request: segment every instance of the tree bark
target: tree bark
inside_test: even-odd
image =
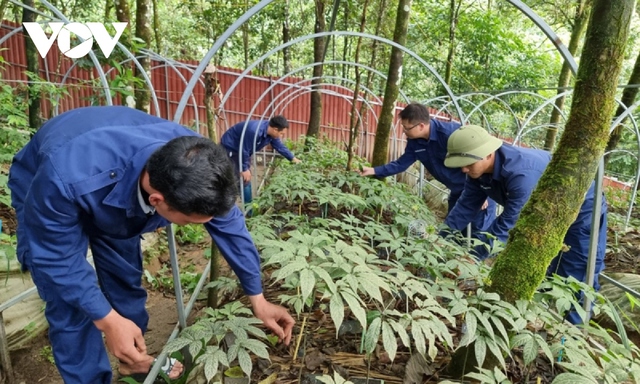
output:
[[[639,90],[637,86],[640,82],[640,52],[636,59],[633,70],[628,82],[629,87],[625,88],[623,91],[621,101],[624,106],[618,106],[614,120],[622,114],[629,107],[634,104],[636,98]],[[606,152],[612,151],[617,147],[622,135],[624,119],[612,132],[606,147]],[[605,167],[610,158],[610,155],[605,155]]]
[[[324,56],[326,39],[322,37],[314,38],[314,63],[322,63],[313,67],[313,79],[311,82],[312,90],[310,98],[310,115],[307,134],[307,137],[317,137],[319,132],[322,112],[322,108],[321,91],[318,87],[322,81]],[[324,0],[315,0],[316,18],[314,33],[324,32],[326,27],[325,12],[325,4]],[[309,140],[305,144],[305,148],[309,149]]]
[[[158,9],[158,4],[157,0],[152,0],[153,12],[153,30],[155,39],[156,47],[156,52],[162,55],[162,44],[160,30],[159,14]]]
[[[356,142],[359,132],[360,121],[358,114],[358,103],[360,91],[361,73],[360,69],[356,67],[355,70],[355,83],[350,114],[350,133],[347,148],[347,159],[346,170],[350,172],[354,155],[354,151],[356,147]],[[370,0],[365,0],[362,9],[361,22],[359,31],[360,33],[364,32],[366,24],[366,11]],[[355,49],[355,54],[354,63],[359,63],[360,50],[362,42],[362,37],[358,37]]]
[[[556,152],[528,202],[521,212],[519,220],[511,231],[505,250],[499,255],[489,275],[490,289],[500,294],[504,300],[511,302],[520,299],[530,299],[545,276],[549,264],[561,249],[565,234],[577,216],[585,195],[589,188],[608,139],[618,78],[621,69],[634,4],[634,0],[594,0],[593,7],[575,87],[570,115]]]
[[[387,162],[388,154],[388,144],[390,133],[390,129],[393,123],[395,104],[399,91],[398,84],[401,77],[401,71],[403,59],[403,51],[394,46],[391,51],[391,56],[382,108],[376,131],[372,163],[373,166],[383,165]],[[396,21],[393,41],[403,46],[405,45],[412,0],[399,0],[397,11]]]
[[[144,41],[144,48],[150,49],[152,35],[152,31],[150,27],[150,23],[149,10],[150,0],[136,0],[136,37]],[[135,92],[136,104],[136,109],[137,109],[150,113],[150,91],[144,77],[142,72],[136,66],[135,75],[141,82],[142,86],[136,88]],[[139,61],[144,71],[149,75],[150,63],[149,57],[143,54],[139,56]]]
[[[289,8],[289,0],[286,0],[284,8],[284,15],[282,27],[283,39],[283,45],[289,42],[291,37],[291,33],[289,21],[290,17]],[[289,73],[292,69],[291,59],[291,55],[289,47],[287,47],[282,50],[283,54],[283,66],[284,74]]]
[[[574,57],[577,51],[579,43],[586,29],[589,17],[590,5],[586,0],[577,0],[573,26],[568,47],[568,50]],[[555,107],[552,111],[550,119],[550,126],[547,130],[544,146],[545,150],[551,151],[555,145],[557,133],[557,125],[559,124],[562,110],[564,106],[565,97],[563,96],[556,99],[555,103]],[[558,81],[558,94],[565,92],[565,88],[569,85],[572,74],[569,64],[565,61],[562,66]]]
[[[28,83],[28,94],[29,104],[28,108],[29,120],[29,126],[33,129],[39,129],[42,122],[41,115],[41,96],[39,93],[38,86],[29,81]],[[31,38],[25,33],[24,36],[26,60],[27,64],[27,71],[36,75],[39,76],[39,54]],[[23,8],[22,22],[35,22],[37,18],[37,14],[26,8],[28,7],[35,8],[34,1],[32,0],[25,0],[24,3],[27,7]]]
[[[450,4],[449,37],[449,41],[447,58],[445,70],[445,75],[444,80],[446,84],[450,85],[451,81],[453,64],[455,53],[455,37],[458,19],[459,12],[462,1],[459,2],[457,8],[456,5],[455,0],[450,0]],[[446,94],[445,90],[441,88],[441,94]]]
[[[128,2],[128,0],[115,0],[115,5],[116,17],[119,23],[120,22],[125,22],[129,23],[131,19],[131,13],[130,8]],[[125,32],[126,34],[126,29]]]

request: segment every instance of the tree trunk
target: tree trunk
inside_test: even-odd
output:
[[[241,27],[243,46],[244,62],[244,66],[245,68],[249,66],[249,29],[248,31],[249,24],[248,22],[244,22]],[[245,0],[245,2],[244,6],[245,10],[244,9],[245,13],[249,8],[248,0]]]
[[[312,89],[310,100],[310,115],[307,134],[307,137],[317,137],[319,132],[322,112],[321,90],[317,87],[322,83],[323,65],[316,65],[313,70],[313,75],[314,79],[311,82]],[[314,31],[317,33],[324,32],[326,26],[325,17],[325,5],[324,0],[315,0],[316,20]],[[314,38],[314,63],[323,63],[324,59],[325,45],[326,40],[322,37]],[[305,148],[309,150],[309,140],[305,144]]]
[[[390,133],[390,128],[393,124],[395,104],[399,92],[398,85],[401,75],[400,71],[402,66],[403,58],[403,52],[395,46],[391,51],[391,56],[382,108],[376,131],[372,163],[373,166],[383,165],[387,162],[388,154],[388,145]],[[393,41],[403,46],[406,44],[406,37],[410,12],[411,0],[399,0]]]
[[[581,39],[586,29],[589,16],[590,7],[586,0],[577,0],[576,9],[573,26],[568,47],[568,51],[575,56]],[[554,148],[557,132],[557,127],[560,121],[561,116],[560,111],[562,111],[564,105],[565,97],[563,96],[556,99],[555,104],[556,107],[552,110],[550,121],[550,126],[547,130],[544,146],[544,149],[550,151]],[[569,85],[572,73],[568,62],[565,61],[562,66],[558,82],[558,94],[565,92],[565,88]]]
[[[621,101],[624,106],[618,106],[616,113],[616,118],[622,114],[626,109],[634,103],[639,90],[637,86],[640,82],[640,52],[636,59],[634,67],[628,82],[629,87],[628,87],[623,90]],[[623,129],[623,121],[613,130],[607,144],[606,151],[607,152],[614,150],[617,146],[621,138]],[[605,165],[609,163],[610,155],[605,155]]]
[[[144,41],[144,48],[150,49],[150,46],[153,32],[150,27],[149,6],[150,5],[149,0],[136,0],[136,37]],[[137,109],[150,113],[150,91],[142,73],[136,65],[135,76],[141,80],[142,87],[137,87],[135,92],[136,104],[136,109]],[[145,72],[149,75],[150,65],[149,57],[143,54],[138,59]]]
[[[38,129],[42,123],[41,116],[41,96],[38,92],[38,85],[34,86],[30,80],[28,83],[28,93],[29,105],[28,109],[29,119],[29,126],[34,129]],[[27,66],[27,71],[36,75],[39,76],[39,54],[31,38],[26,34],[24,34],[25,50]],[[22,22],[35,22],[37,18],[37,14],[28,9],[28,7],[35,8],[34,1],[32,0],[25,0],[24,4],[28,6],[23,8]]]
[[[500,294],[504,300],[511,302],[520,299],[530,299],[545,276],[547,268],[551,261],[560,251],[566,232],[577,216],[585,195],[589,188],[608,139],[618,78],[621,68],[634,4],[634,0],[595,0],[579,67],[570,115],[558,147],[548,167],[521,213],[517,224],[510,232],[506,248],[498,257],[489,275],[490,289]]]
[[[378,17],[376,22],[375,35],[380,36],[383,23],[386,18],[387,14],[386,0],[381,0],[379,4]],[[378,46],[378,40],[373,40],[371,44],[370,53],[371,51],[371,57],[369,66],[372,68],[375,68]],[[367,78],[365,84],[366,88],[371,89],[373,80],[373,71],[367,71]],[[360,116],[366,116],[367,110],[367,106],[365,103],[361,103],[360,108]],[[367,153],[368,139],[367,141],[365,137],[364,143],[365,147],[363,152]],[[362,123],[364,125],[367,119],[364,119]]]
[[[115,4],[116,16],[118,22],[125,22],[130,23],[131,17],[131,13],[130,8],[128,2],[128,0],[115,0]],[[125,33],[126,35],[126,31],[125,29]]]
[[[449,85],[451,84],[452,70],[455,53],[455,35],[457,26],[459,10],[462,2],[461,0],[456,8],[455,0],[450,0],[450,4],[449,37],[449,41],[447,58],[445,70],[445,75],[444,79],[445,83]],[[443,87],[441,90],[441,94],[447,94]]]
[[[282,28],[283,38],[283,45],[289,42],[291,37],[291,33],[289,21],[290,16],[289,9],[289,0],[286,0],[286,3],[284,7],[283,30]],[[284,74],[288,73],[292,70],[291,59],[291,55],[289,47],[287,47],[282,50],[283,54],[283,64]]]
[[[155,39],[156,47],[156,51],[158,54],[162,54],[162,44],[160,30],[159,13],[158,8],[158,4],[157,0],[152,0],[153,12],[153,30]]]
[[[347,148],[348,160],[347,158],[346,170],[350,172],[352,164],[356,142],[359,132],[360,121],[358,114],[358,102],[360,91],[361,71],[356,66],[355,71],[355,83],[350,114],[350,133]],[[359,32],[363,34],[366,24],[366,11],[370,0],[365,0],[362,9],[361,22]],[[359,61],[360,50],[362,42],[362,37],[358,37],[355,50],[355,57],[354,61],[357,65]]]

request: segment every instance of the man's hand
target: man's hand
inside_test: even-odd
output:
[[[295,157],[290,161],[296,164],[303,162],[299,159]]]
[[[370,167],[363,166],[361,170],[358,173],[362,176],[368,176],[375,175],[375,171],[374,168]]]
[[[119,360],[125,364],[130,365],[138,364],[148,359],[147,349],[141,329],[134,323],[130,320],[123,317],[112,309],[107,316],[102,319],[93,321],[97,328],[105,334],[105,339],[108,350],[112,354]]]
[[[241,172],[242,177],[245,184],[248,184],[251,180],[251,172],[248,168],[248,170]]]
[[[487,209],[489,204],[487,199],[486,201],[485,199],[485,201],[482,206],[481,209],[481,210],[485,210]]]
[[[272,304],[266,300],[262,294],[253,296],[249,296],[253,309],[254,314],[258,319],[262,320],[265,326],[274,332],[285,345],[289,345],[292,337],[292,330],[295,323],[294,319],[290,316],[288,312],[284,307]]]

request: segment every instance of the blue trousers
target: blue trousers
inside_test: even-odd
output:
[[[245,205],[252,203],[252,189],[251,182],[245,183],[241,181],[242,184],[241,191],[243,193],[243,197]],[[240,168],[238,156],[238,153],[233,151],[228,151],[229,157],[234,167],[239,175],[241,171]]]
[[[590,212],[581,212],[576,220],[569,229],[563,242],[570,247],[569,252],[562,252],[553,259],[547,271],[548,275],[555,274],[565,277],[571,276],[580,281],[587,282],[587,272],[590,231],[591,229],[591,216]],[[596,256],[596,261],[594,281],[593,286],[597,292],[600,287],[598,278],[604,267],[604,258],[606,250],[607,230],[607,208],[606,203],[603,203],[598,232],[598,244]],[[570,311],[567,315],[567,320],[573,324],[581,324],[582,320],[576,311]],[[579,294],[580,302],[582,302],[582,294]]]
[[[96,328],[92,320],[77,308],[69,305],[61,297],[44,287],[38,287],[41,296],[46,302],[45,315],[49,323],[49,336],[57,368],[66,384],[110,384],[112,380],[112,371],[101,332]],[[149,317],[145,307],[147,294],[141,283],[142,273],[142,256],[139,236],[129,239],[120,240],[99,236],[94,236],[89,239],[99,284],[103,293],[114,309],[122,316],[129,319],[141,328],[142,332],[146,332]]]

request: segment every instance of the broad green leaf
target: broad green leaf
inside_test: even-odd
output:
[[[558,375],[552,382],[552,384],[597,384],[597,381],[591,379],[574,373],[566,372]]]
[[[331,298],[329,308],[330,306],[330,313],[336,329],[336,338],[338,338],[338,332],[344,319],[344,304],[341,297],[339,293],[335,293]]]
[[[238,362],[244,373],[249,377],[251,376],[252,366],[251,358],[249,354],[246,350],[242,348],[238,350]]]
[[[343,298],[347,303],[350,309],[363,328],[364,330],[367,327],[366,312],[360,299],[349,291],[345,290],[340,292],[340,293]]]
[[[383,346],[385,350],[388,354],[391,361],[395,360],[395,355],[397,351],[397,341],[393,329],[387,321],[382,322],[382,336]]]
[[[392,321],[388,321],[391,326],[396,332],[400,338],[402,342],[405,347],[410,348],[411,345],[409,336],[404,326],[398,322]]]
[[[411,327],[411,334],[415,343],[416,349],[422,356],[426,356],[426,339],[423,334],[420,326],[418,322],[414,320]]]
[[[367,353],[372,353],[376,346],[380,337],[381,329],[381,325],[382,319],[379,317],[373,320],[371,324],[367,330],[365,335],[364,348]]]
[[[243,346],[250,351],[259,357],[268,360],[270,359],[268,351],[265,344],[257,340],[253,339],[250,339],[243,342]]]
[[[308,297],[312,294],[316,282],[314,273],[309,269],[303,269],[300,273],[300,281],[302,300],[306,301]]]
[[[480,367],[482,366],[486,357],[486,351],[487,347],[484,336],[480,336],[476,338],[474,347],[475,355],[477,362]]]

